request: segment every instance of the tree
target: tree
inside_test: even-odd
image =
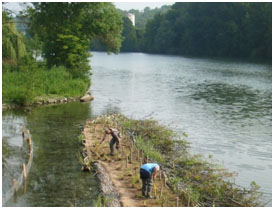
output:
[[[18,31],[16,27],[16,24],[13,19],[6,11],[2,11],[2,58],[13,62],[17,62],[18,60],[19,59],[27,55],[26,44],[26,40],[23,34]]]
[[[105,44],[108,51],[118,53],[120,48],[122,39],[121,33],[122,29],[122,17],[117,11],[112,3],[100,3],[90,2],[86,3],[66,2],[56,2],[52,3],[47,2],[33,3],[33,7],[29,7],[26,13],[26,17],[29,21],[28,28],[30,35],[34,37],[36,33],[43,45],[42,50],[42,55],[46,60],[49,67],[56,65],[65,65],[73,75],[77,76],[85,74],[89,69],[89,63],[88,59],[90,56],[89,49],[91,42],[91,40],[97,38],[104,44]]]
[[[167,53],[198,56],[223,57],[230,57],[260,59],[271,59],[272,55],[272,7],[272,3],[227,3],[211,2],[193,3],[179,2],[174,4],[170,10],[163,14],[158,14],[146,24],[146,29],[144,39],[145,51],[151,53]]]
[[[123,26],[123,30],[122,34],[124,38],[124,41],[122,43],[121,51],[128,52],[132,52],[136,51],[137,38],[136,37],[136,31],[134,27],[128,17],[123,17],[123,22],[124,22]]]

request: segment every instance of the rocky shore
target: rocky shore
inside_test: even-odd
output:
[[[61,97],[57,98],[49,97],[50,98],[44,97],[39,97],[35,98],[35,101],[24,105],[24,106],[19,105],[15,104],[2,104],[2,111],[9,110],[9,109],[24,108],[39,106],[44,105],[58,104],[62,104],[70,102],[77,102],[75,101],[86,102],[91,101],[95,98],[90,94],[92,93],[88,92],[84,96],[75,98],[71,97]]]

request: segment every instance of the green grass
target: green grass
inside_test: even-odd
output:
[[[55,67],[48,70],[42,68],[38,68],[29,70],[15,71],[3,71],[2,80],[2,97],[3,103],[25,105],[31,102],[35,102],[38,98],[42,98],[47,99],[52,98],[56,99],[66,97],[79,97],[84,95],[90,85],[90,81],[88,77],[73,78],[71,74],[63,67]]]

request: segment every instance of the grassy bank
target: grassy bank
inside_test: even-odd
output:
[[[56,67],[49,69],[49,70],[43,67],[37,67],[29,69],[25,67],[25,68],[18,70],[13,70],[3,66],[2,83],[2,99],[3,103],[12,104],[25,105],[34,102],[36,102],[38,98],[52,99],[56,99],[66,97],[79,97],[84,95],[90,85],[90,81],[88,77],[81,77],[75,78],[63,67]]]
[[[133,140],[137,150],[141,152],[141,156],[150,161],[159,163],[168,177],[168,184],[171,190],[177,195],[184,206],[220,207],[261,206],[259,199],[260,194],[258,191],[259,187],[255,182],[251,182],[250,188],[243,188],[238,186],[233,183],[235,177],[234,173],[229,172],[221,166],[214,163],[211,156],[207,159],[200,155],[192,155],[189,151],[188,142],[184,139],[188,136],[185,134],[179,135],[174,133],[172,130],[160,125],[155,120],[133,120],[120,115],[111,115],[109,116],[103,116],[96,119],[95,123],[103,124],[104,127],[108,126],[117,128],[122,131],[123,137],[123,143]]]

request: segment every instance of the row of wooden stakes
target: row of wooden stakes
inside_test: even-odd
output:
[[[24,141],[27,132],[28,137],[27,135],[28,150],[28,160],[27,167],[31,168],[30,167],[31,165],[31,161],[33,153],[32,140],[30,135],[30,131],[25,129],[24,123],[22,126],[22,136]],[[23,162],[22,167],[22,172],[24,183],[25,184],[27,180],[27,171],[26,166]],[[16,194],[20,186],[20,182],[21,183],[20,181],[18,186],[18,181],[15,179],[13,179],[13,188],[14,194]],[[25,188],[24,186],[24,190],[25,192]]]

